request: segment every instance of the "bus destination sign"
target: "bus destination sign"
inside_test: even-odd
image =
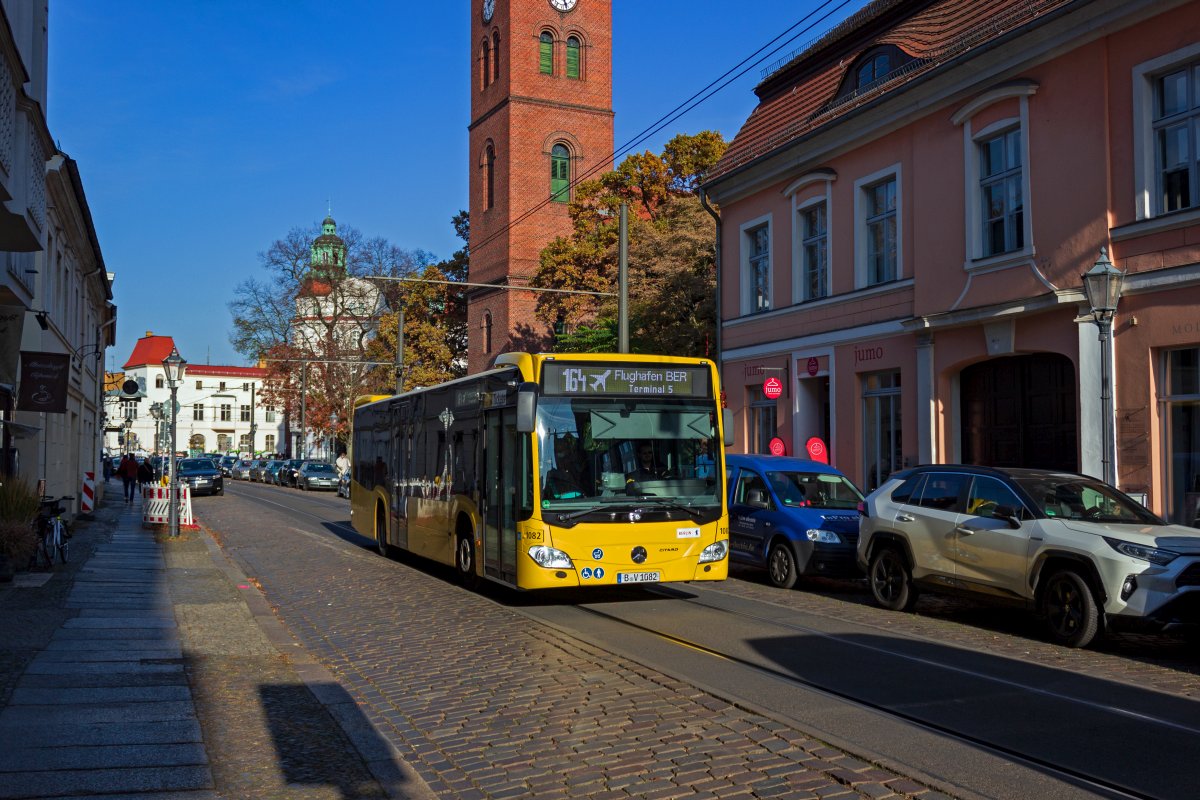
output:
[[[546,363],[543,368],[543,393],[549,396],[641,396],[710,397],[709,370],[702,366],[635,364],[618,365]]]

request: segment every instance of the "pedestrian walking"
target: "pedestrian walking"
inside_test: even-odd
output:
[[[104,480],[107,484],[108,483],[113,473],[112,458],[107,455],[102,455],[102,468]]]
[[[148,459],[146,459],[138,466],[137,475],[137,483],[141,485],[153,483],[154,479],[154,474],[153,469]]]
[[[138,465],[135,458],[130,453],[123,456],[117,471],[123,482],[125,501],[127,503],[131,503],[134,497],[137,486],[138,472]]]
[[[345,475],[350,470],[350,461],[345,451],[343,451],[338,456],[335,463],[339,478]]]

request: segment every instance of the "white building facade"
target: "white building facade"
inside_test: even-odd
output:
[[[183,382],[176,388],[176,451],[216,452],[248,456],[280,453],[285,445],[285,427],[282,413],[261,401],[261,392],[267,373],[266,368],[188,363]],[[171,390],[167,383],[162,362],[175,347],[174,339],[148,332],[137,343],[124,368],[124,376],[109,394],[111,426],[105,443],[109,453],[132,452],[143,455],[168,453],[170,449],[169,431]],[[133,395],[123,392],[119,383],[134,380],[138,390]],[[156,417],[156,408],[161,410],[161,419]]]

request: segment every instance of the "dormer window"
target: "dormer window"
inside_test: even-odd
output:
[[[898,70],[916,59],[893,44],[871,47],[861,55],[846,72],[835,96],[827,106],[832,107],[850,98],[868,91],[880,85]]]
[[[874,54],[857,67],[857,91],[864,91],[882,81],[891,70],[891,62],[890,55],[885,52]]]

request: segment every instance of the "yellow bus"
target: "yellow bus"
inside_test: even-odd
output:
[[[482,578],[523,590],[726,579],[728,570],[728,529],[724,461],[729,412],[721,410],[716,366],[709,360],[625,354],[506,354],[499,356],[493,369],[439,385],[385,398],[366,397],[354,412],[351,502],[354,529],[373,540],[384,555],[397,548],[455,567],[466,583]]]

